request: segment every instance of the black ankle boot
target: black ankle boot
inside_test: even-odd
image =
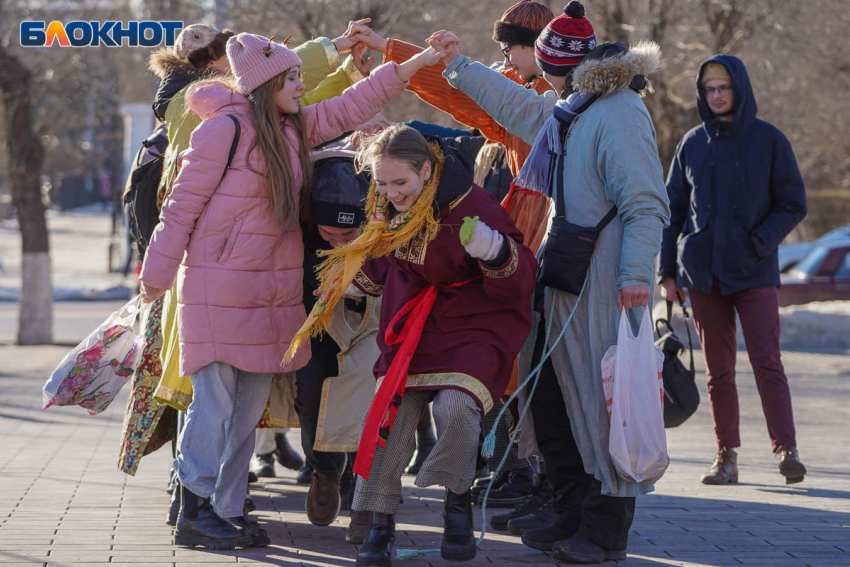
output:
[[[173,491],[169,510],[167,515],[166,524],[170,526],[176,526],[177,520],[181,506],[181,489],[178,481],[178,483]]]
[[[253,539],[252,547],[264,547],[269,545],[271,541],[266,531],[258,526],[256,521],[253,521],[248,517],[244,515],[225,519],[237,528],[245,530]]]
[[[444,531],[441,548],[441,556],[448,561],[468,561],[474,558],[476,554],[471,497],[470,490],[460,495],[447,489],[445,498],[444,513]]]
[[[254,545],[254,538],[245,530],[237,527],[218,516],[213,509],[209,499],[199,497],[183,486],[181,490],[181,506],[177,521],[177,529],[175,533],[175,544],[190,547],[200,546],[206,549],[217,550],[224,550],[239,547],[248,547]]]
[[[369,534],[359,549],[356,561],[356,567],[390,567],[392,550],[395,537],[395,526],[394,515],[372,512]]]

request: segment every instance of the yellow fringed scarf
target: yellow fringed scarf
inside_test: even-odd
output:
[[[439,186],[445,157],[438,144],[428,143],[436,163],[430,180],[415,203],[408,211],[398,214],[390,221],[387,216],[389,201],[378,193],[375,181],[371,183],[365,208],[370,218],[358,238],[344,246],[321,252],[321,256],[325,258],[317,269],[320,285],[320,295],[306,321],[294,336],[281,364],[286,366],[305,342],[325,331],[331,324],[334,308],[367,260],[388,255],[409,242],[422,230],[426,243],[430,243],[438,234],[440,225],[432,206]]]

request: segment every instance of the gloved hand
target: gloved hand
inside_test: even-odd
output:
[[[504,236],[499,232],[488,227],[484,222],[477,220],[472,233],[464,247],[468,254],[473,257],[486,262],[494,260],[498,255],[504,245]]]

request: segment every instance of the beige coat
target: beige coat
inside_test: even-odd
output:
[[[329,334],[341,349],[338,358],[339,375],[325,380],[323,388],[314,450],[328,452],[352,452],[357,450],[363,417],[368,410],[375,393],[376,383],[373,373],[373,367],[379,355],[376,339],[379,323],[381,299],[367,296],[366,311],[362,314],[344,309],[344,301],[337,304]],[[269,424],[275,427],[300,427],[298,417],[294,409],[296,390],[295,373],[277,374],[272,386]]]

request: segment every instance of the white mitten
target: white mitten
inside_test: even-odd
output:
[[[491,261],[497,257],[504,244],[504,236],[498,231],[492,229],[480,220],[477,221],[472,235],[467,243],[464,247],[468,254],[474,258],[484,261]]]

